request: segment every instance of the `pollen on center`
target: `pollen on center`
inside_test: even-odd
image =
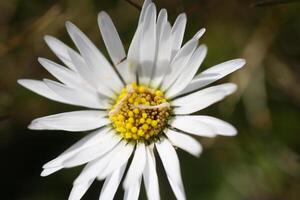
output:
[[[144,141],[150,142],[158,138],[162,131],[165,127],[170,115],[170,104],[165,100],[163,92],[157,89],[152,89],[148,87],[141,85],[137,85],[135,82],[123,88],[117,98],[114,105],[112,107],[109,112],[109,118],[112,122],[112,124],[115,129],[123,138],[127,140]]]

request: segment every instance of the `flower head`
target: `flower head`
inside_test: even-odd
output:
[[[79,52],[72,49],[54,37],[46,36],[45,40],[48,45],[63,63],[65,67],[44,58],[38,58],[41,65],[61,82],[46,79],[42,81],[22,79],[18,81],[24,87],[52,100],[64,103],[89,108],[84,110],[62,113],[36,119],[29,125],[29,129],[40,130],[93,131],[56,158],[43,166],[42,176],[46,176],[61,169],[86,164],[81,173],[74,182],[69,199],[80,199],[95,179],[105,180],[99,199],[113,199],[115,193],[125,172],[126,166],[130,165],[126,173],[123,185],[125,192],[124,199],[134,200],[138,198],[142,179],[146,188],[148,199],[160,199],[159,186],[156,169],[156,158],[155,153],[159,155],[166,172],[168,180],[177,199],[185,199],[184,187],[182,182],[179,161],[174,146],[178,147],[198,157],[203,147],[190,134],[199,136],[212,137],[219,135],[232,136],[236,134],[236,129],[224,121],[206,115],[190,115],[219,101],[236,90],[236,84],[229,83],[203,88],[213,82],[242,67],[246,62],[242,59],[237,59],[225,62],[210,68],[197,75],[196,74],[206,55],[207,49],[205,45],[198,45],[198,41],[206,29],[200,29],[189,41],[182,45],[186,22],[186,15],[180,13],[172,27],[167,18],[167,13],[165,9],[160,10],[158,16],[155,5],[149,0],[145,0],[137,28],[127,54],[127,56],[119,36],[109,16],[104,12],[100,12],[98,19],[101,34],[110,57],[112,65],[86,36],[74,25],[70,22],[66,23],[67,30]],[[132,155],[132,163],[127,163]]]

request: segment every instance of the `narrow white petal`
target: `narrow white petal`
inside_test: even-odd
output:
[[[237,134],[237,130],[230,124],[224,121],[210,116],[198,115],[194,115],[192,116],[186,116],[187,118],[185,119],[190,120],[191,120],[208,125],[216,134],[220,135],[229,136],[233,136]]]
[[[168,19],[167,10],[165,9],[161,9],[159,13],[157,18],[156,33],[158,39],[159,39],[161,34],[162,34],[164,27],[166,24],[167,22],[168,24],[167,17]]]
[[[126,58],[126,54],[123,45],[116,29],[111,19],[108,15],[107,13],[103,11],[99,13],[98,18],[98,24],[105,44],[111,59],[113,62],[116,68],[124,80],[127,84],[132,82],[135,80],[133,79],[135,75],[131,69],[130,71]]]
[[[69,196],[68,200],[80,200],[89,188],[90,186],[93,182],[93,180],[90,180],[90,181],[82,183],[83,184],[73,185],[73,187]]]
[[[67,66],[71,69],[75,71],[76,71],[76,69],[71,61],[70,57],[69,56],[68,51],[72,51],[73,53],[78,55],[78,53],[62,42],[54,37],[50,36],[45,36],[44,38],[47,44],[50,48],[61,61]]]
[[[132,162],[128,171],[125,179],[123,183],[123,187],[125,188],[129,188],[133,184],[141,177],[145,167],[146,161],[146,152],[144,143],[139,143],[136,148]]]
[[[194,78],[201,77],[201,74],[205,74],[207,73],[209,74],[214,73],[219,74],[223,77],[239,69],[245,65],[246,63],[247,62],[243,59],[236,59],[228,61],[227,61],[223,63],[216,65],[207,69],[197,76]]]
[[[116,66],[118,70],[122,76],[124,80],[127,83],[125,84],[130,84],[134,82],[136,82],[136,66],[134,66],[131,62],[130,63],[128,59],[126,59],[124,60]]]
[[[150,0],[145,0],[142,7],[141,13],[139,18],[139,22],[134,35],[131,43],[128,50],[127,59],[127,65],[130,73],[128,78],[126,77],[127,81],[125,82],[130,83],[134,81],[136,82],[137,81],[136,79],[137,69],[139,64],[140,52],[140,46],[143,27],[144,26],[143,24],[145,16],[146,11],[148,6],[150,5],[152,1]]]
[[[117,92],[123,87],[123,85],[120,79],[116,73],[113,68],[100,51],[75,25],[70,22],[66,22],[66,26],[69,34],[77,47],[79,50],[86,63],[92,70],[95,73],[99,76],[98,81],[98,85],[105,85],[113,90]]]
[[[142,177],[140,177],[136,183],[132,184],[131,184],[129,188],[125,188],[124,200],[138,200],[139,195],[140,191]]]
[[[126,56],[124,48],[118,33],[111,19],[106,12],[103,11],[99,13],[98,18],[98,23],[101,33],[103,39],[108,52],[111,58],[111,59],[115,65],[119,64]]]
[[[141,33],[140,50],[139,55],[140,53],[139,61],[140,59],[140,70],[138,70],[139,74],[140,82],[147,85],[150,81],[154,64],[155,57],[156,51],[156,8],[155,6],[152,2],[148,7],[146,11],[145,16]]]
[[[186,96],[178,98],[173,101],[172,102],[172,106],[175,106],[174,111],[175,114],[190,114],[205,108],[223,99],[235,91],[237,87],[235,84],[229,83],[225,83],[227,84],[222,84],[204,89],[190,94]]]
[[[239,69],[244,66],[246,62],[245,61],[244,59],[234,59],[236,60],[231,60],[214,66],[209,68],[198,75],[194,77],[194,78],[189,84],[180,94],[180,95],[188,93],[192,91],[194,91],[204,87],[209,84],[214,82]]]
[[[143,4],[139,19],[139,24],[141,24],[144,20],[147,7],[152,3],[152,0],[145,0]]]
[[[215,137],[216,135],[216,134],[212,128],[207,124],[201,123],[195,120],[192,120],[188,117],[190,116],[176,116],[171,120],[170,125],[175,128],[188,133],[200,136],[209,137]]]
[[[161,87],[163,91],[167,90],[174,82],[180,75],[183,71],[185,69],[186,65],[193,54],[198,44],[198,41],[193,39],[192,39],[186,43],[178,52],[172,61],[171,66],[170,64],[169,70],[164,79]]]
[[[165,138],[164,138],[155,144],[159,155],[162,161],[165,170],[169,181],[176,198],[181,200],[185,199],[185,194],[182,182],[179,159],[176,152],[171,143]]]
[[[117,190],[124,173],[126,166],[127,163],[124,164],[124,165],[117,169],[112,172],[112,174],[107,177],[102,188],[99,200],[113,200],[115,194]]]
[[[65,85],[61,84],[57,82],[46,79],[44,79],[44,81],[50,89],[63,98],[68,102],[73,105],[82,106],[90,108],[101,109],[107,109],[109,105],[105,100],[99,98],[99,97],[97,93],[90,92],[88,91],[71,88]]]
[[[60,166],[58,167],[49,168],[43,169],[42,173],[41,171],[41,176],[44,177],[54,173],[58,171],[64,167]]]
[[[172,44],[171,31],[171,26],[167,21],[162,28],[159,39],[157,50],[156,61],[155,68],[151,82],[151,86],[155,88],[157,88],[161,83],[165,75],[165,74],[169,73],[168,71],[170,63],[171,54],[172,48],[171,49]]]
[[[201,29],[195,34],[193,38],[197,40],[199,40],[204,34],[206,30],[207,29],[203,28]]]
[[[202,147],[200,143],[197,140],[190,136],[186,134],[181,133],[168,129],[165,133],[173,145],[180,148],[193,155],[197,157],[199,157],[202,151]]]
[[[46,85],[43,81],[27,79],[19,79],[18,82],[19,84],[28,89],[40,95],[52,100],[63,103],[69,104],[69,102],[63,98],[58,95]]]
[[[88,163],[84,168],[79,176],[75,179],[74,184],[80,184],[84,182],[86,182],[95,178],[100,174],[101,174],[111,160],[111,159],[116,153],[120,151],[122,147],[122,143],[119,143],[113,148],[102,156]]]
[[[177,200],[185,200],[186,198],[184,188],[182,181],[182,179],[180,183],[177,183],[172,179],[168,176],[168,180],[173,191]]]
[[[181,181],[181,177],[179,161],[177,154],[174,148],[170,142],[166,138],[162,138],[161,140],[155,143],[156,148],[161,159],[165,170],[167,175],[177,183],[178,183]]]
[[[82,78],[84,80],[94,89],[99,92],[99,93],[104,99],[108,97],[110,98],[114,98],[115,95],[113,91],[108,88],[104,85],[99,85],[98,82],[98,77],[97,76],[89,66],[85,63],[84,59],[77,54],[72,53],[74,52],[69,51],[69,54],[70,58],[79,74]]]
[[[137,28],[130,45],[128,51],[127,60],[129,71],[134,75],[130,78],[132,79],[127,80],[127,83],[131,81],[137,81],[136,78],[137,70],[139,62],[139,58],[140,42],[141,35],[142,25],[139,25]]]
[[[155,55],[155,62],[152,70],[151,77],[151,82],[155,76],[155,72],[157,67],[156,63],[159,56],[159,51],[160,45],[161,47],[163,43],[167,42],[165,41],[161,42],[161,37],[163,34],[166,24],[168,23],[167,18],[167,13],[166,9],[161,9],[159,13],[157,18],[156,29],[156,43],[155,48],[156,46]],[[161,46],[160,43],[161,43],[162,43]]]
[[[160,198],[159,190],[159,186],[156,168],[155,158],[154,156],[153,147],[151,146],[147,146],[146,149],[146,154],[147,152],[146,158],[147,156],[147,162],[144,171],[143,175],[146,192],[147,196],[149,200],[159,200]]]
[[[173,42],[172,51],[172,57],[174,57],[177,52],[180,48],[182,44],[183,39],[186,25],[187,21],[187,18],[185,13],[181,13],[177,18],[172,28],[172,38]]]
[[[106,133],[111,129],[109,128],[102,128],[104,129],[97,130],[91,133],[80,140],[74,144],[69,148],[61,154],[56,158],[50,161],[43,166],[43,168],[57,168],[62,167],[63,162],[76,154],[82,150],[93,145],[98,144],[98,142],[103,140],[107,134]]]
[[[193,78],[203,61],[205,57],[207,52],[207,47],[204,45],[202,45],[197,48],[188,62],[182,72],[179,76],[166,92],[166,96],[167,98],[171,98],[175,96],[187,86]]]
[[[71,87],[73,87],[75,88],[80,86],[80,83],[81,79],[76,72],[73,71],[50,60],[43,58],[39,58],[38,60],[41,65],[56,78],[63,83]]]
[[[107,133],[105,137],[103,137],[101,141],[99,140],[97,144],[93,145],[82,150],[68,159],[64,161],[62,165],[67,168],[78,166],[96,159],[100,157],[110,151],[120,142],[121,138],[117,135],[115,134],[113,130],[111,132]]]
[[[107,113],[106,111],[89,110],[85,110],[83,111],[79,111],[67,112],[48,116],[39,118],[33,120],[29,126],[30,129],[37,130],[54,130],[75,131],[73,132],[82,131],[92,130],[98,128],[99,128],[110,123],[110,120],[106,117]]]
[[[123,145],[121,150],[114,155],[111,159],[111,160],[107,166],[102,173],[98,175],[98,179],[104,178],[111,173],[116,169],[123,165],[127,162],[133,151],[134,147],[134,145],[126,142],[124,140],[120,142],[123,144]]]

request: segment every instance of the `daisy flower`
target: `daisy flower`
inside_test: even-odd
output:
[[[146,0],[143,5],[136,31],[126,55],[123,45],[110,17],[104,12],[99,12],[98,21],[100,31],[110,58],[109,62],[92,42],[71,22],[66,22],[66,28],[78,51],[72,49],[54,37],[45,36],[45,40],[48,45],[65,66],[56,63],[44,58],[37,59],[41,65],[59,81],[45,79],[41,81],[24,79],[18,80],[19,84],[32,91],[49,99],[63,103],[87,108],[82,110],[57,114],[39,118],[32,121],[28,128],[35,130],[60,130],[73,132],[86,131],[92,131],[60,155],[43,166],[42,176],[46,176],[64,168],[69,168],[86,164],[79,176],[75,179],[69,200],[81,199],[95,179],[105,180],[100,195],[100,200],[112,200],[123,177],[124,199],[131,200],[138,199],[142,180],[145,186],[148,199],[160,199],[158,178],[156,168],[157,157],[161,160],[171,187],[177,199],[186,199],[181,174],[179,160],[174,147],[182,149],[195,156],[199,156],[202,150],[201,144],[190,135],[209,137],[214,137],[218,135],[231,136],[236,135],[237,131],[233,126],[219,119],[208,116],[192,114],[209,106],[219,101],[236,90],[236,84],[229,83],[206,87],[209,84],[242,67],[246,62],[242,59],[236,59],[222,63],[196,74],[207,53],[207,46],[197,44],[206,29],[201,29],[186,43],[182,45],[187,18],[184,13],[179,15],[172,26],[167,18],[167,11],[163,8],[158,14],[155,6],[150,0]]]

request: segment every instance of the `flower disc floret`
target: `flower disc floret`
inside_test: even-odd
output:
[[[166,125],[170,115],[170,105],[164,97],[163,92],[157,89],[151,89],[151,88],[133,83],[133,84],[127,86],[122,89],[115,102],[109,112],[109,118],[112,122],[114,128],[123,138],[127,140],[140,141],[144,141],[149,143],[157,139]]]

